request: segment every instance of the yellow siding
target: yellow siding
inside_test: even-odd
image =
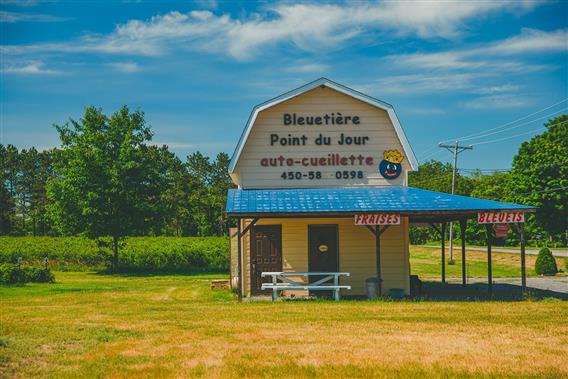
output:
[[[337,224],[339,228],[339,259],[340,271],[350,272],[350,277],[342,279],[342,283],[352,285],[351,291],[343,291],[343,295],[366,295],[365,278],[376,276],[375,238],[366,227],[355,226],[353,218],[284,219],[262,219],[258,221],[257,225],[282,225],[283,271],[308,271],[308,224]],[[384,293],[388,293],[389,288],[403,288],[408,295],[409,291],[408,227],[408,218],[403,218],[400,226],[391,226],[381,237],[381,249],[383,288]],[[244,258],[245,262],[244,269],[245,296],[250,296],[250,245],[249,232],[243,239]],[[243,226],[247,225],[251,220],[247,220]]]
[[[383,151],[396,149],[404,153],[400,142],[386,111],[380,109],[329,88],[317,88],[259,113],[237,164],[233,178],[242,188],[322,187],[327,186],[366,185],[406,185],[406,174],[401,175],[396,179],[388,181],[383,178],[378,171],[378,166],[382,158]],[[360,155],[373,157],[373,165],[303,167],[299,165],[279,167],[263,167],[260,163],[261,158],[274,158],[281,156],[297,159],[304,157],[325,157],[329,153],[339,153],[343,156]],[[358,116],[362,119],[360,125],[283,125],[283,113],[314,116],[333,113]],[[332,142],[337,140],[341,133],[352,136],[369,136],[365,145],[338,145],[334,142],[330,145],[317,145],[313,142],[320,133],[332,137]],[[292,146],[270,145],[270,136],[273,132],[281,136],[298,136],[305,135],[309,138],[306,146]],[[281,178],[282,173],[287,171],[300,171],[304,173],[311,171],[321,171],[324,179],[316,180],[303,179],[297,180],[287,180]],[[364,179],[335,179],[335,172],[344,170],[364,171]],[[404,172],[410,169],[406,156],[402,163]]]

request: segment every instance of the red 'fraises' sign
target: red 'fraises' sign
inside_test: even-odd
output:
[[[400,225],[400,215],[398,214],[372,213],[374,214],[356,214],[354,220],[356,225]]]
[[[524,211],[501,211],[499,212],[479,212],[477,220],[479,225],[480,224],[517,223],[524,223]]]

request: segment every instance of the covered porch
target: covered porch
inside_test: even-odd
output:
[[[229,192],[225,216],[237,219],[235,255],[236,288],[240,297],[251,296],[255,273],[253,266],[257,264],[254,254],[255,247],[250,235],[255,228],[264,225],[271,225],[280,228],[280,248],[282,253],[280,270],[267,270],[271,272],[307,271],[309,264],[296,264],[308,260],[310,227],[314,225],[335,225],[338,230],[338,262],[335,270],[325,270],[331,272],[347,272],[350,276],[340,284],[353,286],[354,290],[342,288],[342,293],[360,295],[366,279],[371,275],[377,278],[379,295],[386,295],[392,288],[403,289],[407,295],[410,291],[409,246],[409,225],[428,225],[444,236],[449,222],[457,222],[460,226],[462,287],[467,287],[465,231],[467,220],[477,218],[480,212],[514,212],[518,213],[531,212],[533,208],[521,205],[459,196],[407,187],[351,187],[339,188],[247,190],[236,189]],[[502,219],[500,223],[508,222],[519,234],[521,243],[520,270],[522,292],[526,291],[525,241],[523,223],[513,217]],[[489,222],[486,226],[487,234],[487,292],[491,295],[493,291],[492,256],[493,227]],[[400,223],[393,225],[382,225],[378,222],[356,224],[356,218],[365,215],[390,215],[400,218]],[[442,243],[440,258],[441,282],[446,284],[446,246]],[[297,260],[288,265],[287,260]]]

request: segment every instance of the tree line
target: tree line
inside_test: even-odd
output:
[[[58,236],[62,235],[117,236],[163,235],[168,236],[206,236],[227,234],[228,225],[222,216],[227,190],[233,186],[228,174],[229,156],[220,152],[213,160],[198,151],[181,160],[165,146],[156,146],[151,143],[152,133],[141,111],[131,112],[125,107],[108,118],[100,109],[87,108],[83,119],[55,127],[61,139],[61,147],[43,151],[34,148],[18,149],[11,145],[0,145],[0,225],[0,235]]]
[[[537,208],[536,213],[527,215],[525,225],[526,235],[532,245],[567,246],[568,242],[568,115],[562,115],[545,123],[547,130],[528,141],[523,142],[513,159],[511,169],[507,171],[484,172],[480,170],[466,171],[458,171],[456,182],[456,194],[485,199],[531,205]],[[452,164],[432,160],[422,164],[417,171],[409,173],[409,186],[441,192],[451,193]],[[485,227],[470,220],[466,232],[467,243],[485,244],[487,240]],[[436,233],[428,228],[419,227],[411,229],[411,240],[415,243],[422,243],[428,240],[440,240]],[[517,235],[511,231],[506,239],[495,241],[499,244],[515,245],[519,243]],[[454,225],[454,235],[459,236],[459,225]]]
[[[126,236],[197,236],[226,235],[229,226],[223,215],[227,190],[233,186],[228,174],[229,156],[220,152],[213,160],[197,151],[181,160],[165,146],[152,145],[152,132],[141,111],[130,111],[126,106],[107,117],[99,108],[86,108],[83,118],[55,126],[61,141],[61,147],[43,151],[0,145],[0,235],[31,235],[35,236],[84,235],[95,238],[111,236],[110,246],[117,252],[120,240]],[[539,210],[527,218],[526,231],[533,243],[546,243],[552,246],[566,246],[568,237],[568,116],[564,115],[549,121],[545,132],[523,143],[514,157],[511,170],[506,172],[458,171],[456,194],[533,205]],[[409,184],[414,187],[451,193],[452,165],[432,160],[421,165],[417,171],[410,173]],[[485,244],[485,229],[470,221],[467,231],[467,242]],[[439,239],[431,229],[416,227],[411,230],[411,240],[416,243]],[[510,233],[504,244],[517,244],[515,233]]]

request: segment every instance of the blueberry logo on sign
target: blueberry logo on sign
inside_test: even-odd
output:
[[[401,153],[397,150],[388,150],[383,152],[383,157],[384,159],[380,162],[379,167],[379,171],[384,178],[388,180],[394,179],[398,177],[402,171],[402,167],[400,163],[404,158]]]

